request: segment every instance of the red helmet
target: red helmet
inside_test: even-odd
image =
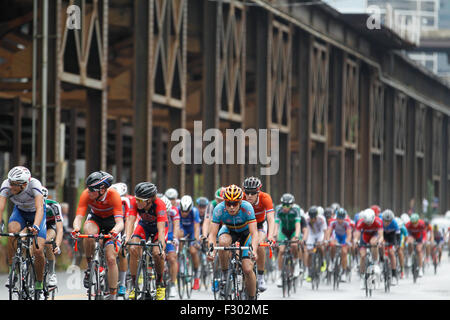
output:
[[[376,216],[378,217],[381,211],[381,208],[377,205],[372,205],[371,208],[375,213]]]

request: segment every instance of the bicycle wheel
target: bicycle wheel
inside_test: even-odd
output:
[[[39,298],[38,293],[35,289],[35,285],[36,277],[34,265],[33,260],[30,256],[26,260],[25,265],[26,263],[26,269],[22,273],[23,278],[25,282],[24,289],[24,291],[26,295],[26,299],[33,300],[31,299],[38,300]]]
[[[183,253],[178,256],[178,261],[179,271],[177,274],[177,285],[179,297],[182,300],[184,296],[185,291],[185,287],[184,282],[185,282],[184,277],[185,279],[186,260]]]
[[[416,283],[418,277],[418,273],[419,267],[418,268],[417,258],[415,254],[414,254],[412,258],[412,267],[413,283]]]
[[[150,270],[147,274],[147,282],[145,299],[156,300],[156,299],[157,283],[156,285],[157,275],[155,269],[155,267],[151,261],[150,264]]]
[[[21,267],[20,269],[21,263],[17,258],[14,258],[11,269],[11,271],[9,274],[9,300],[21,300],[23,299],[22,292],[22,288],[23,282],[22,284]]]
[[[218,255],[216,255],[214,261],[212,273],[213,271],[213,274],[212,287],[214,295],[214,299],[217,300],[222,300],[223,298],[220,294],[220,286],[221,280],[219,262]]]
[[[90,269],[89,280],[88,295],[88,299],[90,300],[94,299],[96,300],[100,300],[100,280],[98,266],[98,262],[94,261],[92,261]]]
[[[193,282],[194,275],[193,272],[193,268],[192,261],[190,258],[186,260],[186,264],[184,280],[185,288],[188,300],[189,299],[190,299],[192,294]]]
[[[227,275],[226,280],[224,294],[224,300],[234,300],[235,296],[236,296],[235,293],[237,291],[235,285],[234,277],[232,268],[230,268]]]
[[[384,278],[385,292],[389,292],[390,290],[391,275],[390,264],[388,260],[388,259],[385,258],[384,265],[383,276]]]
[[[283,298],[287,296],[289,296],[289,292],[288,281],[289,283],[288,276],[288,262],[286,258],[284,258],[283,265],[282,274],[281,272],[282,282],[282,286]]]
[[[211,283],[212,277],[212,268],[211,264],[207,261],[203,253],[202,256],[203,255],[201,267],[201,280],[205,290],[208,290]]]
[[[340,266],[339,257],[334,258],[336,259],[334,266],[333,275],[333,290],[337,290],[339,286],[340,278]]]
[[[149,285],[148,284],[148,268],[147,263],[144,259],[140,259],[139,263],[136,276],[135,287],[135,300],[145,300],[148,295],[149,291],[148,290]]]

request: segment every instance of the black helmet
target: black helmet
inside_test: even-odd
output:
[[[151,198],[157,194],[158,193],[157,188],[153,183],[147,182],[142,182],[138,184],[137,184],[135,188],[135,196],[142,199],[147,199]]]
[[[312,206],[308,211],[308,216],[309,214],[310,219],[316,218],[318,214],[318,208],[316,206]]]
[[[347,213],[345,209],[344,208],[340,208],[338,209],[336,214],[337,218],[341,219],[345,219],[347,215]]]
[[[247,191],[259,191],[262,185],[261,180],[255,177],[249,177],[245,179],[243,185],[244,192]]]
[[[105,186],[107,188],[111,186],[114,179],[112,175],[106,172],[102,171],[97,171],[92,173],[87,177],[86,181],[86,185],[89,189],[98,190],[101,186]]]
[[[290,205],[294,204],[295,200],[295,198],[292,194],[288,193],[284,193],[286,194],[283,194],[280,200],[282,204]]]
[[[324,211],[324,216],[328,219],[330,219],[333,215],[333,208],[329,207],[327,207]]]

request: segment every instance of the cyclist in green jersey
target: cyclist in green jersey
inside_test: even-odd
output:
[[[48,286],[57,286],[57,279],[55,269],[55,254],[61,254],[61,249],[60,249],[64,234],[62,212],[60,204],[56,201],[48,199],[48,190],[43,186],[42,191],[46,208],[46,213],[47,241],[55,239],[56,246],[54,250],[51,244],[46,245],[45,250],[46,257],[49,263],[49,269]]]
[[[275,220],[277,239],[278,243],[287,240],[301,240],[301,230],[305,231],[306,225],[301,216],[301,208],[295,203],[295,199],[293,195],[286,192],[281,198],[281,204],[276,207],[275,212],[276,213]],[[300,260],[302,259],[301,250],[297,249],[299,244],[295,243],[291,245],[294,258]],[[278,262],[279,270],[282,270],[282,259],[285,248],[285,245],[280,245],[279,247]],[[301,271],[299,265],[300,262],[294,265],[294,275],[299,276]],[[278,280],[278,286],[282,286],[280,277]]]

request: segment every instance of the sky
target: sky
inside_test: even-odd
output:
[[[349,13],[351,12],[355,13],[356,12],[361,13],[366,11],[366,0],[322,0],[325,2],[341,12]]]

